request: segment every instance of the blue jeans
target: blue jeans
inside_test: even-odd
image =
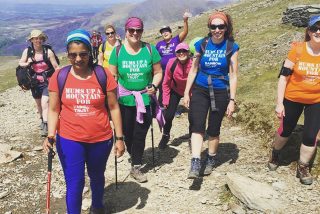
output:
[[[64,173],[67,189],[66,194],[67,214],[81,214],[82,194],[85,182],[84,171],[85,173],[85,164],[87,165],[87,169],[90,180],[90,185],[92,193],[92,207],[97,208],[103,208],[103,199],[105,180],[104,174],[106,167],[106,163],[113,145],[112,143],[112,139],[96,143],[87,143],[70,140],[57,135],[57,139],[56,146],[59,157]]]

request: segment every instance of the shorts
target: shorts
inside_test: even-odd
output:
[[[226,111],[227,107],[229,103],[229,96],[227,90],[214,90],[216,106],[220,111],[211,111],[211,105],[209,91],[208,89],[196,86],[192,90],[192,96],[190,102],[189,120],[190,124],[190,129],[192,133],[198,133],[205,134],[206,121],[208,112],[209,111],[207,134],[211,137],[218,137],[220,134],[221,123]]]
[[[42,96],[49,96],[48,87],[48,85],[46,84],[38,84],[40,85],[35,86],[37,87],[31,88],[31,92],[34,99],[41,99]]]

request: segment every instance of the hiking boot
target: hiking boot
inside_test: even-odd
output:
[[[133,166],[131,169],[130,173],[131,177],[133,177],[137,182],[142,183],[147,182],[147,176],[143,173],[141,171],[141,165],[135,165],[137,166]]]
[[[205,169],[203,173],[205,175],[210,175],[215,167],[216,167],[217,163],[217,158],[216,154],[215,156],[210,156],[208,153],[206,161]]]
[[[271,154],[270,153],[270,158],[268,163],[268,167],[270,171],[275,171],[278,167],[280,165],[279,162],[279,158],[280,150],[275,150],[273,147]]]
[[[91,207],[90,210],[90,214],[106,214],[106,212],[104,208],[95,208]]]
[[[169,135],[163,134],[158,146],[159,149],[162,150],[166,148],[169,141],[170,137]]]
[[[48,134],[48,127],[47,122],[44,122],[43,125],[43,127],[41,131],[41,136],[42,136],[46,137]]]
[[[297,178],[299,178],[301,183],[305,185],[311,185],[313,182],[313,178],[310,172],[310,165],[308,164],[303,163],[300,161],[298,161],[297,166],[297,175],[296,173]]]
[[[199,177],[201,166],[201,162],[199,158],[192,158],[191,161],[191,168],[189,172],[188,177],[190,179],[194,179]]]

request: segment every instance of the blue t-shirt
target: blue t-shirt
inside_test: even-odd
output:
[[[229,69],[227,63],[226,52],[227,44],[226,40],[219,44],[214,44],[211,39],[209,39],[205,52],[202,56],[199,63],[200,64],[198,73],[196,77],[195,84],[207,88],[208,88],[208,79],[207,81],[208,76],[205,74],[209,74],[219,76],[223,75],[229,81]],[[227,81],[215,78],[212,78],[213,88],[216,89],[225,89],[229,86]],[[195,43],[195,50],[199,53],[201,53],[201,45],[204,39],[202,39]],[[239,50],[238,44],[234,43],[233,46],[232,55]]]
[[[170,59],[175,57],[175,50],[176,46],[180,43],[179,34],[171,39],[169,43],[165,43],[167,42],[164,40],[160,41],[156,44],[156,48],[158,51],[161,57],[161,66],[164,73],[167,64],[169,60]]]

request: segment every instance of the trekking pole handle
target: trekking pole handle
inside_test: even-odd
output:
[[[54,158],[55,154],[55,153],[52,148],[49,148],[48,157],[48,172],[51,172],[52,170],[52,159]],[[49,137],[47,138],[49,143],[53,146],[54,142],[54,138],[53,137]]]

